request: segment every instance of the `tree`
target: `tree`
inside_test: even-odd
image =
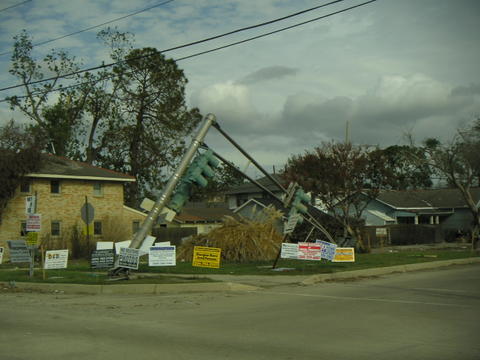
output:
[[[476,201],[473,197],[471,190],[472,186],[480,186],[479,180],[480,170],[480,159],[478,155],[480,152],[480,119],[477,119],[464,129],[459,129],[450,143],[443,144],[437,139],[432,138],[424,140],[424,148],[427,155],[426,159],[414,157],[420,163],[427,164],[433,168],[440,174],[447,179],[447,183],[459,190],[472,215],[472,227],[471,232],[472,248],[475,248],[478,241],[480,228],[480,212]]]
[[[172,168],[177,164],[179,156],[185,151],[185,137],[190,134],[202,117],[197,108],[188,110],[185,101],[185,87],[187,80],[183,72],[172,59],[167,59],[154,48],[132,49],[120,64],[113,68],[113,83],[117,90],[117,109],[115,121],[110,122],[105,134],[105,150],[100,157],[101,165],[136,176],[137,182],[128,184],[126,190],[126,203],[133,206],[138,204],[142,195],[149,191],[160,188],[165,179],[165,169]]]
[[[10,73],[20,80],[26,93],[25,97],[16,96],[9,98],[11,107],[20,109],[32,122],[31,131],[41,131],[58,154],[136,176],[137,182],[126,187],[126,203],[137,206],[142,195],[162,187],[166,171],[177,164],[179,156],[185,150],[185,139],[202,118],[197,108],[188,110],[185,101],[185,86],[188,80],[173,60],[167,59],[154,48],[133,49],[130,35],[106,29],[98,34],[110,48],[111,57],[117,65],[112,68],[103,70],[94,74],[88,72],[67,76],[70,83],[68,87],[63,86],[62,77],[79,69],[79,63],[63,51],[53,51],[39,62],[31,56],[32,41],[26,32],[22,32],[15,40]],[[45,78],[44,66],[53,80],[35,84],[30,83]]]
[[[0,223],[2,213],[8,202],[13,196],[17,188],[23,180],[25,175],[38,169],[40,162],[40,149],[44,146],[43,137],[39,134],[32,133],[17,125],[12,120],[4,126],[0,128],[0,182],[3,186],[0,186]]]
[[[67,53],[53,50],[40,61],[36,60],[32,55],[32,41],[29,35],[24,31],[19,35],[14,37],[14,44],[10,74],[17,78],[23,86],[25,93],[25,97],[13,96],[8,98],[11,108],[19,108],[29,119],[33,121],[32,130],[41,131],[55,150],[58,155],[68,155],[74,142],[72,141],[75,129],[82,117],[86,96],[78,96],[74,89],[66,89],[59,83],[63,75],[77,71],[79,66],[75,59],[69,57]],[[56,101],[52,106],[49,101],[51,97],[51,93],[57,86],[60,90]],[[47,82],[34,84],[30,83],[44,79],[46,71],[54,80]],[[70,76],[71,80],[78,81],[79,76]]]
[[[319,199],[333,217],[344,227],[344,237],[348,235],[359,241],[359,246],[363,247],[360,232],[360,227],[362,223],[361,215],[370,200],[376,197],[381,189],[388,181],[388,172],[384,168],[385,159],[382,153],[371,148],[362,146],[355,146],[350,143],[338,143],[331,142],[325,143],[311,151],[307,151],[302,155],[293,156],[288,160],[284,170],[285,178],[290,181],[295,181],[307,191],[311,191],[315,197]]]
[[[388,183],[384,186],[395,190],[423,189],[432,187],[432,170],[427,164],[414,161],[412,161],[412,152],[416,157],[425,159],[425,153],[423,148],[419,147],[414,147],[406,145],[395,145],[382,149],[376,149],[385,160],[384,165],[384,171],[388,173]]]

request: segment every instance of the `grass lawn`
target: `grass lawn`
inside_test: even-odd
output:
[[[289,271],[271,271],[272,262],[236,263],[222,263],[220,269],[216,269],[193,267],[190,262],[178,262],[176,267],[150,267],[146,264],[141,264],[137,273],[148,273],[148,276],[138,275],[138,279],[130,280],[128,284],[139,283],[171,283],[206,282],[212,281],[208,278],[208,274],[265,275],[277,276],[286,275],[305,275],[356,270],[377,267],[381,267],[472,257],[478,257],[478,254],[467,250],[427,250],[423,251],[406,251],[377,254],[356,254],[356,261],[352,263],[333,263],[325,260],[319,261],[307,261],[280,259],[276,268],[287,268]],[[6,264],[0,265],[0,282],[8,282],[12,281],[27,282],[65,283],[88,284],[119,284],[108,280],[107,271],[92,271],[89,267],[89,263],[85,260],[69,260],[68,269],[54,270],[46,270],[46,280],[43,280],[42,270],[37,268],[33,278],[28,277],[28,264],[22,264],[21,268],[15,264]],[[191,274],[191,277],[180,277],[175,274]]]

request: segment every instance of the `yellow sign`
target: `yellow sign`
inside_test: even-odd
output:
[[[345,248],[341,248],[337,247],[336,250],[334,259],[331,261],[336,262],[354,262],[355,260],[355,252],[353,247]]]
[[[222,249],[218,248],[195,246],[193,256],[192,266],[199,267],[216,268],[220,268],[220,262],[221,250]]]
[[[31,246],[35,246],[38,245],[38,232],[28,232],[26,237],[26,241],[27,245]]]
[[[93,221],[92,223],[88,225],[88,235],[93,236],[94,234],[94,226]],[[87,235],[87,225],[84,225],[83,228],[83,235]]]

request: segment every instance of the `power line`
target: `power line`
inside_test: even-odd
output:
[[[377,1],[378,0],[369,0],[369,1],[359,4],[340,10],[306,21],[266,33],[229,44],[183,57],[173,60],[180,61],[198,56],[247,42],[270,35],[303,25],[329,17],[337,14],[342,13],[367,4]],[[53,77],[23,84],[14,85],[9,87],[0,88],[0,91],[7,90],[28,85],[40,83],[70,76],[93,70],[97,70],[115,65],[124,61],[118,61],[108,64],[104,64],[86,69],[70,73],[57,77]],[[159,53],[163,53],[189,46],[221,37],[235,32],[243,31],[239,29],[237,30],[210,38],[194,42],[159,51]],[[130,60],[137,60],[155,55],[152,53],[129,59]],[[338,0],[331,3],[334,3],[345,0]],[[253,25],[256,27],[260,25]],[[322,6],[328,5],[327,3]],[[2,100],[1,102],[6,100]]]
[[[0,12],[5,11],[12,8],[19,6],[32,1],[33,0],[28,0],[24,1],[20,3],[15,4],[5,8],[0,9]]]
[[[276,19],[254,25],[241,28],[218,35],[174,47],[160,51],[160,53],[163,53],[195,45],[220,38],[225,36],[244,31],[263,26],[305,13],[306,12],[315,10],[319,8],[327,6],[344,1],[346,0],[337,0],[324,4]],[[82,73],[88,71],[97,70],[115,65],[120,63],[123,61],[119,61],[111,63],[104,64],[94,67],[65,74],[60,77],[65,77]],[[34,84],[57,79],[59,77],[53,77],[45,79],[30,82],[27,84]],[[0,88],[0,91],[11,89],[18,87],[24,86],[24,84],[20,84],[4,88]],[[152,53],[129,59],[132,60],[136,60],[147,57],[154,55]]]
[[[76,35],[108,24],[130,17],[139,14],[160,6],[165,5],[176,0],[168,0],[163,2],[153,5],[149,7],[123,16],[100,24],[96,25],[80,30],[64,35],[51,39],[43,41],[38,43],[32,44],[32,47],[43,45],[49,43],[71,36]],[[12,51],[8,51],[6,52],[0,53],[0,56],[6,55],[12,53]],[[33,0],[28,0],[31,1]]]

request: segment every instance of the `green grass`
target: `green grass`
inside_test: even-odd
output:
[[[216,269],[192,267],[191,262],[178,262],[176,267],[150,267],[146,264],[141,264],[139,270],[134,272],[140,274],[138,279],[131,280],[127,283],[175,283],[198,282],[209,282],[208,275],[213,274],[260,275],[280,276],[285,275],[306,275],[322,273],[329,273],[408,264],[472,257],[479,257],[478,253],[464,250],[427,250],[423,251],[406,251],[378,254],[356,254],[356,261],[352,263],[334,263],[327,261],[307,261],[280,259],[276,268],[290,268],[294,270],[278,272],[271,270],[272,262],[233,263],[222,263],[220,269]],[[14,264],[6,264],[0,265],[0,282],[16,281],[21,282],[71,283],[82,284],[119,284],[108,280],[107,271],[92,271],[89,267],[89,263],[84,260],[70,260],[68,269],[46,270],[46,280],[42,280],[42,269],[36,269],[33,279],[28,276],[28,265],[20,269]],[[191,274],[191,277],[185,277],[175,276],[179,274]],[[141,273],[149,273],[142,277]]]

